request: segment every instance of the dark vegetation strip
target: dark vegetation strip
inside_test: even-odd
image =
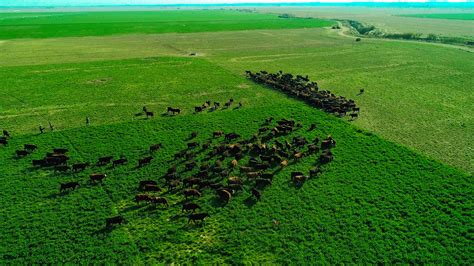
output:
[[[316,82],[313,82],[309,80],[308,76],[297,75],[296,77],[289,73],[283,73],[282,71],[275,73],[269,73],[266,71],[262,71],[255,73],[248,71],[246,73],[248,78],[257,83],[262,84],[268,87],[279,90],[285,93],[304,100],[310,104],[328,113],[335,114],[343,118],[348,112],[352,120],[353,119],[357,118],[360,110],[356,105],[354,101],[343,96],[337,96],[328,90],[321,90]],[[360,93],[364,93],[364,89],[360,89]]]
[[[407,40],[412,40],[430,42],[450,44],[459,45],[463,45],[467,46],[474,47],[474,39],[465,38],[461,37],[451,37],[443,36],[435,34],[430,34],[424,35],[420,33],[387,33],[382,31],[378,29],[372,25],[368,25],[352,20],[341,20],[342,23],[351,28],[353,33],[358,36],[378,38],[394,39]]]

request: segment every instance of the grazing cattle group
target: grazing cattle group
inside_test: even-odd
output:
[[[312,124],[306,130],[301,123],[291,119],[274,119],[270,117],[265,120],[252,137],[246,138],[235,132],[214,131],[204,140],[198,140],[199,132],[192,132],[183,144],[184,148],[176,153],[165,174],[160,177],[156,176],[138,182],[137,192],[133,198],[138,207],[144,203],[165,208],[179,204],[182,214],[187,216],[189,223],[203,222],[209,215],[209,206],[202,204],[211,198],[225,205],[241,194],[246,194],[256,202],[264,198],[264,191],[274,183],[275,176],[281,171],[307,157],[314,156],[314,167],[307,172],[293,171],[289,173],[287,181],[297,187],[320,174],[322,165],[330,162],[334,159],[332,151],[337,142],[330,135],[323,139],[316,136],[311,140],[297,133],[303,131],[307,135],[314,131],[318,125]],[[76,174],[90,168],[110,166],[109,170],[128,163],[128,159],[123,155],[116,159],[112,156],[99,157],[95,165],[88,162],[78,162],[70,165],[69,149],[64,148],[55,148],[41,159],[32,161],[33,167],[51,169],[55,172],[68,172]],[[164,147],[160,142],[149,146],[146,156],[138,159],[138,165],[135,170],[148,166],[153,167],[155,154]],[[106,182],[107,175],[95,168],[89,176],[89,183],[92,185]],[[61,183],[59,188],[60,194],[82,187],[78,181]],[[15,151],[18,157],[25,157],[39,148],[33,144],[25,144],[24,149]],[[124,218],[119,215],[106,219],[106,227],[111,228],[124,222]],[[182,201],[168,200],[168,193],[182,198]]]
[[[328,113],[335,114],[341,117],[349,114],[352,120],[357,118],[360,110],[356,105],[354,101],[341,96],[336,96],[328,90],[321,90],[316,82],[310,81],[307,76],[296,75],[296,77],[291,74],[280,71],[276,73],[269,73],[266,71],[262,71],[255,73],[246,70],[247,77],[257,83],[263,84],[271,88],[276,89],[288,94],[304,100],[310,104]]]

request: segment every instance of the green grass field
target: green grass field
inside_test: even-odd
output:
[[[473,264],[472,138],[473,118],[471,114],[473,55],[467,51],[430,44],[369,40],[358,43],[327,28],[277,29],[209,32],[133,35],[64,38],[30,39],[0,41],[0,126],[11,131],[12,137],[8,145],[0,148],[0,264],[81,264],[100,263],[141,264],[184,263],[211,264],[339,264],[343,263],[466,264]],[[195,130],[201,143],[209,139],[214,131],[236,132],[247,138],[255,134],[266,117],[301,120],[303,127],[285,138],[304,136],[309,139],[332,135],[337,142],[334,161],[322,167],[323,173],[297,188],[290,181],[291,171],[307,171],[316,163],[317,155],[312,155],[278,172],[271,186],[264,190],[260,201],[252,200],[248,184],[225,207],[216,200],[215,193],[207,188],[197,201],[210,216],[203,225],[188,225],[186,216],[181,213],[181,192],[164,191],[156,194],[168,198],[171,207],[136,206],[134,200],[139,180],[154,179],[165,189],[163,176],[174,160],[174,154],[186,147],[186,138]],[[243,76],[246,69],[255,71],[263,69],[308,75],[323,88],[354,99],[361,108],[360,118],[352,122],[326,114],[302,102],[251,82]],[[54,147],[70,148],[71,162],[95,162],[101,156],[126,156],[130,162],[121,168],[94,167],[83,172],[62,174],[31,167],[31,160],[40,158]],[[242,102],[244,107],[193,114],[193,108],[207,100],[223,102],[230,98]],[[149,166],[137,169],[137,160],[147,155],[148,145],[160,142],[164,144]],[[36,143],[40,148],[27,158],[15,159],[15,151],[26,143]],[[127,222],[110,230],[105,229],[105,218],[122,214]],[[60,195],[59,184],[75,180],[82,185],[74,191]],[[93,185],[87,180],[91,172],[105,172],[109,177],[101,184]],[[142,17],[141,22],[162,20],[174,21],[173,12],[165,12],[166,16]],[[232,12],[228,24],[250,16],[256,21],[260,15]],[[108,22],[137,19],[124,13],[111,13]],[[53,133],[38,134],[38,125],[46,126],[49,120],[57,127]],[[168,106],[181,107],[182,113],[176,116],[161,116]],[[151,120],[137,115],[145,105],[156,114]],[[312,133],[305,130],[313,122],[319,126]],[[85,116],[91,116],[91,126],[85,126]],[[205,25],[210,15],[206,12],[201,21]],[[366,88],[363,95],[355,96],[361,87]]]
[[[436,19],[440,19],[459,20],[474,20],[474,14],[470,13],[466,13],[454,14],[451,13],[447,14],[417,14],[405,15],[403,16],[412,17],[423,18]]]
[[[50,13],[0,13],[0,39],[69,37],[78,36],[100,36],[137,33],[145,33],[143,34],[177,32],[182,33],[193,32],[226,31],[262,29],[276,29],[309,28],[329,26],[335,23],[325,20],[289,18],[279,18],[275,15],[266,15],[233,11],[190,11],[167,11],[149,12],[145,11],[127,12],[76,12],[66,13],[62,12]]]

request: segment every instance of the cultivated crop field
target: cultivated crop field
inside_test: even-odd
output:
[[[67,29],[68,38],[60,38],[47,30],[36,36],[26,30],[23,35],[41,39],[21,39],[0,41],[0,129],[9,129],[8,145],[0,146],[0,262],[13,264],[90,263],[150,264],[168,263],[231,264],[256,263],[300,264],[331,263],[403,263],[472,264],[472,143],[472,116],[468,112],[472,91],[472,52],[427,44],[364,40],[360,44],[327,28],[307,28],[307,22],[292,22],[288,19],[260,28],[255,21],[271,19],[267,15],[229,11],[166,11],[140,15],[124,12],[102,14],[104,22],[139,20],[146,23],[196,20],[206,26],[219,17],[229,23],[218,28],[200,26],[184,33],[137,35],[143,33],[161,33],[166,31],[143,32],[131,26],[132,35],[115,36],[116,32],[84,26],[86,31]],[[302,159],[288,158],[288,167],[272,167],[272,184],[260,189],[260,199],[252,191],[257,181],[238,169],[248,164],[250,154],[238,161],[238,167],[232,168],[230,159],[223,160],[223,167],[244,181],[242,190],[237,190],[226,204],[210,186],[200,189],[202,196],[191,199],[210,215],[202,222],[188,222],[189,212],[182,212],[184,187],[170,189],[164,178],[174,164],[182,181],[198,174],[197,169],[185,171],[186,155],[175,155],[185,149],[196,152],[195,163],[217,165],[218,156],[206,157],[208,151],[224,142],[224,137],[213,136],[214,132],[235,133],[241,136],[227,143],[264,137],[260,129],[275,127],[280,119],[290,119],[302,124],[277,139],[282,142],[301,136],[311,141],[331,135],[338,144],[330,150],[335,159],[325,164],[318,163],[319,153],[305,155]],[[307,75],[322,88],[354,100],[361,109],[359,118],[336,117],[276,90],[256,84],[245,77],[245,70],[264,70]],[[57,147],[67,148],[70,165],[83,162],[92,163],[83,171],[56,171],[50,167],[32,167],[32,163]],[[37,16],[49,23],[49,15],[64,16],[78,24],[89,20],[102,25],[98,13],[21,13],[8,16]],[[135,202],[135,195],[144,193],[168,199],[169,206]],[[321,172],[299,185],[292,181],[291,173],[300,171],[306,174],[318,164]],[[128,163],[116,167],[95,165],[98,157],[128,158]],[[142,180],[154,180],[162,191],[144,192],[138,186]],[[16,154],[28,142],[39,148],[21,159]],[[195,112],[205,101],[220,102],[221,107]],[[106,219],[119,215],[125,219],[124,223],[106,227]],[[60,192],[60,184],[79,182],[77,189]],[[108,176],[101,182],[90,182],[91,173],[104,173]],[[149,164],[137,168],[138,160],[149,156],[153,158]],[[158,143],[163,145],[158,151],[150,152],[149,146]],[[167,113],[167,107],[180,108],[180,114]],[[142,110],[143,106],[155,115],[147,119]],[[314,19],[318,27],[334,25]],[[202,149],[186,148],[196,141]],[[223,105],[231,98],[235,101],[227,109]],[[39,124],[46,128],[45,134],[39,134]],[[48,121],[56,128],[50,132]],[[86,117],[90,117],[90,125],[86,126]]]

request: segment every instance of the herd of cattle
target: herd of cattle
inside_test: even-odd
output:
[[[245,139],[235,132],[225,133],[217,130],[203,142],[196,141],[198,133],[193,131],[189,137],[185,148],[174,155],[175,159],[161,178],[140,181],[138,185],[138,192],[133,199],[139,205],[144,202],[150,204],[166,207],[170,205],[168,199],[163,196],[162,192],[172,193],[183,196],[181,212],[188,212],[188,223],[202,221],[210,215],[206,212],[194,212],[203,209],[198,199],[206,193],[211,193],[215,195],[216,199],[226,204],[238,194],[247,192],[258,201],[262,196],[262,191],[273,183],[274,176],[285,167],[311,155],[318,154],[315,164],[307,173],[299,172],[291,172],[289,180],[296,186],[301,186],[309,179],[318,175],[321,171],[320,166],[333,160],[332,148],[336,146],[335,140],[330,135],[323,139],[316,137],[310,141],[303,136],[295,136],[291,138],[290,134],[303,130],[310,132],[317,128],[316,124],[310,125],[307,129],[303,129],[303,125],[293,120],[282,119],[277,121],[270,117],[266,119],[256,134],[249,138]],[[125,157],[117,158],[110,156],[98,158],[95,163],[85,162],[69,164],[68,148],[54,148],[41,159],[32,161],[32,167],[47,169],[60,173],[72,172],[77,173],[81,172],[88,168],[95,168],[109,165],[113,168],[130,163]],[[162,143],[151,145],[147,151],[149,155],[139,159],[136,164],[138,170],[151,164],[155,157],[156,153],[162,149]],[[16,151],[16,157],[21,158],[25,157],[39,148],[33,144],[24,144],[23,149]],[[89,182],[93,184],[106,180],[108,174],[100,172],[96,172],[89,175]],[[60,193],[74,190],[80,186],[79,182],[60,183],[59,189]],[[107,228],[126,220],[120,215],[106,219]],[[3,139],[8,139],[9,133],[5,131]]]
[[[194,107],[194,113],[200,113],[207,109],[212,112],[213,111],[215,111],[220,108],[221,104],[220,102],[212,102],[212,104],[210,100],[206,101],[202,104],[202,105]],[[153,118],[155,113],[153,111],[149,111],[147,107],[145,105],[142,109],[143,113],[137,113],[136,116],[140,116],[144,114],[147,118]],[[166,110],[165,114],[172,115],[180,114],[182,110],[179,108],[172,107],[168,106]],[[230,108],[234,102],[234,98],[232,98],[228,100],[230,101],[225,102],[223,106],[225,106],[222,108],[226,109]],[[236,108],[240,108],[243,106],[242,102],[238,102]]]
[[[276,73],[269,73],[266,71],[261,71],[253,74],[251,71],[246,71],[247,77],[257,83],[263,84],[271,88],[276,89],[288,94],[304,100],[310,104],[328,113],[335,114],[341,117],[349,114],[352,120],[358,117],[360,108],[356,106],[355,102],[352,100],[342,96],[337,96],[327,90],[320,90],[316,82],[312,82],[305,76],[298,75],[295,77],[291,74],[280,71]],[[363,89],[359,92],[363,94]]]

